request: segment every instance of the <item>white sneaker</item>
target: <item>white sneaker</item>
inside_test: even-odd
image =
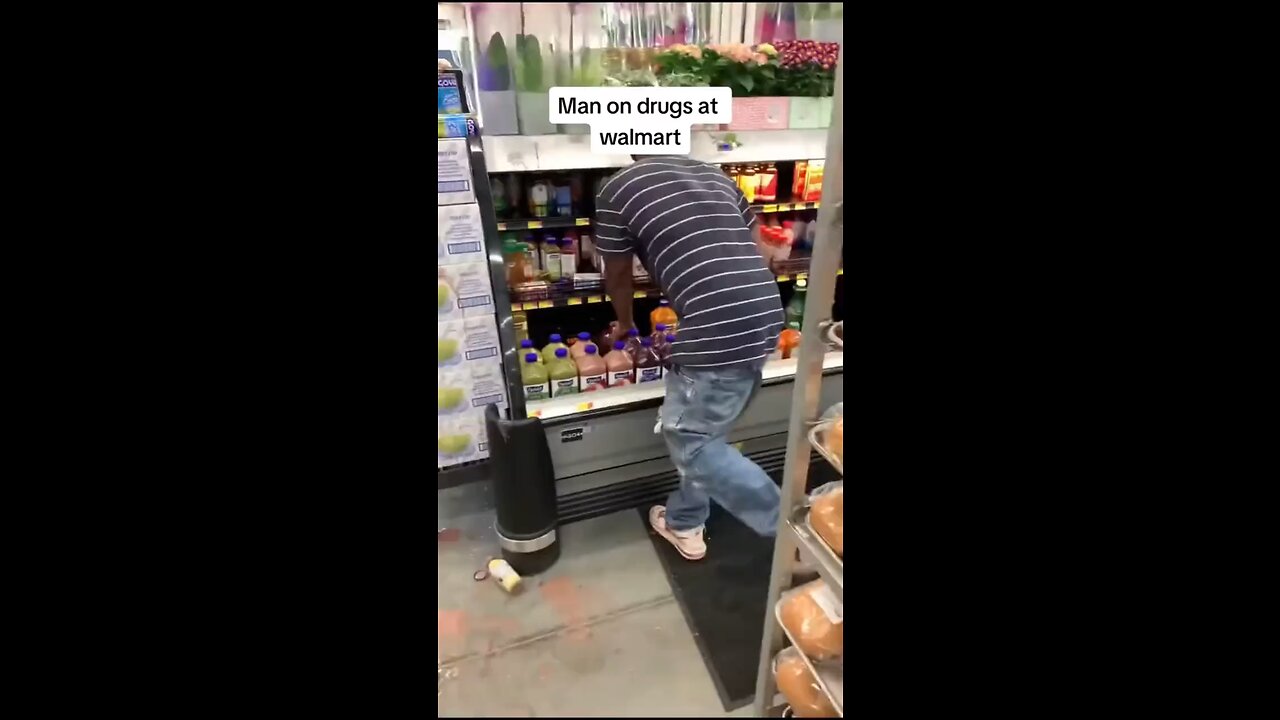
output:
[[[666,507],[658,505],[651,508],[649,512],[650,524],[656,532],[669,541],[682,556],[689,560],[700,560],[706,555],[706,547],[703,537],[703,526],[684,531],[678,531],[668,528],[666,522]]]

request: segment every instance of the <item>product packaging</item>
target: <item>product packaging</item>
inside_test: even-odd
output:
[[[478,262],[444,266],[437,269],[441,284],[440,299],[443,303],[446,285],[452,295],[456,311],[445,312],[442,305],[439,313],[440,319],[459,317],[493,316],[494,306],[488,263]]]
[[[452,366],[438,369],[438,416],[454,416],[465,413],[472,409],[470,393],[472,382],[472,377],[469,369],[464,366]]]
[[[795,641],[798,647],[812,660],[825,660],[843,656],[843,605],[823,580],[817,580],[801,586],[783,596],[779,603],[779,615],[781,622]]]
[[[814,530],[838,556],[843,557],[843,481],[836,481],[817,488],[810,494],[810,502],[809,521]]]
[[[822,188],[822,182],[825,160],[810,160],[808,163],[804,191],[801,199],[806,202],[813,202],[821,200]]]
[[[839,716],[795,647],[789,646],[775,656],[773,667],[777,687],[786,699],[796,717],[830,718]]]
[[[475,198],[466,139],[440,139],[438,143],[438,205],[445,205],[475,202]]]
[[[438,263],[447,265],[487,261],[484,244],[480,213],[477,204],[442,206],[438,207],[438,245],[444,252],[438,259]]]

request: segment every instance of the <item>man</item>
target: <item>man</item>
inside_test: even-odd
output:
[[[740,190],[716,166],[683,157],[646,157],[618,173],[603,186],[597,200],[596,244],[605,261],[605,280],[618,320],[615,340],[634,327],[632,300],[632,257],[637,255],[677,312],[679,323],[661,418],[663,436],[682,482],[663,505],[650,509],[650,524],[688,560],[700,559],[706,554],[703,532],[711,497],[760,535],[774,535],[778,519],[780,491],[766,473],[728,444],[727,435],[759,386],[765,357],[774,349],[785,320],[776,281],[756,247],[757,219]]]

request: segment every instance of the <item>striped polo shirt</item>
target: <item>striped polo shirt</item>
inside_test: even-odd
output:
[[[723,367],[762,359],[774,349],[785,321],[777,283],[753,241],[751,227],[757,220],[741,191],[717,166],[682,157],[646,157],[617,173],[603,186],[597,199],[596,244],[608,263],[613,255],[623,259],[634,252],[671,302],[680,320],[671,362],[682,367],[701,368]]]

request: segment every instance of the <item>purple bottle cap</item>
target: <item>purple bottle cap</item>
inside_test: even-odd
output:
[[[638,329],[633,327],[628,332],[629,337],[638,337],[639,333],[638,334]]]
[[[534,363],[538,362],[538,355],[535,353],[527,353],[524,357],[525,361],[529,363]]]
[[[559,333],[554,333],[550,335],[550,342],[562,342],[562,337]]]
[[[585,332],[580,332],[576,337],[580,340],[586,341],[590,340],[590,333],[583,331]]]
[[[565,358],[568,352],[566,348],[557,348],[555,351],[555,356],[558,358]]]
[[[648,347],[652,346],[652,339],[649,337],[645,337],[640,340],[642,346]]]
[[[673,334],[668,334],[664,337],[668,343],[672,343],[676,340],[676,336]]]
[[[620,340],[619,341],[615,341],[613,346],[615,350],[622,351],[625,347],[625,342]]]
[[[593,344],[589,344],[585,346],[584,353],[593,355],[597,353],[597,347]]]
[[[521,341],[520,348],[534,348],[533,343],[531,339],[526,339]]]
[[[656,331],[660,333],[665,333],[666,328],[666,324],[662,323],[657,323],[655,327]]]

